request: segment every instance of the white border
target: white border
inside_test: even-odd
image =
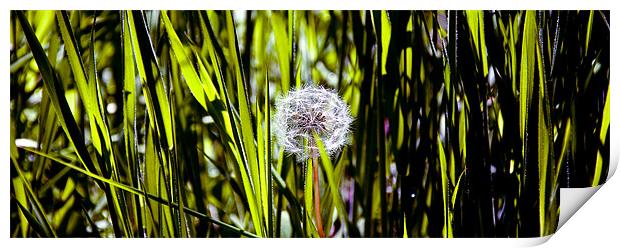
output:
[[[442,9],[460,10],[465,9],[548,9],[560,10],[579,9],[609,9],[613,7],[609,1],[597,0],[584,1],[574,0],[547,0],[543,1],[535,0],[504,1],[490,0],[467,1],[463,0],[414,1],[408,0],[386,0],[382,1],[370,0],[315,0],[311,1],[291,0],[232,0],[228,1],[214,0],[176,0],[172,1],[152,0],[141,0],[125,1],[121,0],[91,1],[63,1],[31,0],[26,2],[10,1],[6,4],[7,9],[102,9],[106,10],[115,9],[163,9],[172,10],[195,9],[276,9],[284,10],[293,9],[396,9],[413,9],[417,10]]]
[[[526,0],[510,2],[486,0],[467,2],[462,0],[432,1],[401,1],[345,0],[341,1],[327,0],[300,1],[282,0],[263,1],[259,0],[243,0],[229,1],[213,0],[133,1],[112,0],[92,2],[84,1],[67,1],[31,0],[27,2],[10,1],[3,4],[3,8],[0,12],[0,33],[5,34],[5,42],[9,41],[9,9],[556,9],[560,10],[573,9],[611,9],[610,22],[615,22],[617,8],[612,1],[544,0],[546,1]],[[345,246],[426,245],[432,247],[496,247],[500,245],[504,247],[531,246],[546,241],[549,237],[538,239],[378,239],[305,240],[291,239],[263,240],[235,239],[186,239],[182,240],[162,239],[137,240],[117,239],[60,239],[56,240],[40,239],[9,239],[9,168],[9,112],[10,108],[9,83],[9,43],[5,43],[5,49],[0,49],[4,59],[0,62],[5,69],[0,71],[0,78],[4,79],[0,93],[0,116],[4,117],[0,122],[0,130],[5,130],[4,138],[0,142],[0,155],[5,164],[0,167],[0,174],[5,177],[0,186],[0,197],[4,197],[0,209],[0,232],[2,243],[8,242],[9,246],[21,244],[60,247],[69,243],[77,245],[84,244],[90,247],[107,247],[121,243],[127,245],[160,245],[168,246],[181,245],[189,245],[202,246],[206,244],[227,246],[232,245],[254,245],[315,247],[324,244]],[[594,195],[583,211],[578,212],[568,224],[560,229],[557,236],[544,246],[568,245],[572,246],[576,244],[590,245],[595,243],[606,244],[618,242],[617,227],[620,220],[618,209],[620,190],[620,183],[617,179],[609,179],[611,185],[604,185],[598,193]],[[611,148],[610,177],[615,172],[618,161],[618,147],[619,135],[614,131],[620,124],[613,121],[618,119],[618,100],[611,101],[611,125],[609,130],[611,138]],[[617,49],[611,45],[611,71],[616,71],[618,54]],[[611,99],[615,99],[619,96],[617,83],[610,83],[611,90]],[[610,44],[617,44],[617,33],[612,30]],[[616,82],[618,77],[611,72],[611,82]],[[613,30],[614,24],[610,24]]]

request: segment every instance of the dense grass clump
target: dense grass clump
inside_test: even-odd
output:
[[[609,164],[609,11],[11,11],[10,237],[531,237],[554,233],[559,215],[559,187],[583,187],[604,184]]]

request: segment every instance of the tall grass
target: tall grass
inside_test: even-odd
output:
[[[529,237],[554,233],[559,215],[559,187],[583,187],[604,183],[609,162],[609,11],[11,11],[11,237],[318,237],[321,230],[329,237]],[[315,136],[321,157],[301,163],[274,142],[271,118],[275,99],[308,83],[335,89],[347,103],[355,120],[350,144],[331,157],[319,137]],[[319,193],[313,195],[313,183],[318,183]],[[313,171],[309,164],[319,164],[319,170]],[[316,219],[314,208],[320,206]]]

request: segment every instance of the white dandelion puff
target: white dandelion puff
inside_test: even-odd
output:
[[[276,110],[273,119],[273,129],[277,142],[287,153],[295,155],[298,161],[302,161],[309,158],[317,157],[319,153],[314,137],[313,133],[317,133],[324,145],[327,153],[331,156],[338,152],[344,145],[348,143],[350,132],[350,126],[353,120],[348,106],[338,95],[335,90],[327,89],[319,86],[309,85],[304,86],[304,87],[290,91],[287,96],[279,96],[276,100]]]

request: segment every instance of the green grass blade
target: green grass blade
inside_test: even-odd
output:
[[[278,62],[280,67],[281,83],[281,92],[288,92],[290,87],[291,80],[290,75],[290,70],[291,70],[289,61],[293,58],[289,56],[291,55],[290,46],[290,42],[286,30],[287,24],[284,19],[280,12],[275,11],[271,13],[271,24],[273,31],[275,39],[275,45]]]
[[[83,101],[86,112],[90,120],[91,140],[93,145],[96,149],[99,156],[103,156],[103,149],[108,149],[102,147],[102,136],[106,136],[108,130],[103,127],[102,115],[99,104],[99,97],[97,91],[96,79],[87,77],[86,71],[78,45],[66,11],[57,11],[56,16],[62,39],[63,39],[67,56],[77,87],[80,98]],[[94,68],[95,58],[91,56],[92,62],[90,67]],[[105,173],[108,168],[98,168]],[[93,49],[91,45],[91,51]]]
[[[154,49],[143,12],[139,11],[134,11],[130,16],[130,25],[134,28],[135,32],[131,32],[134,50],[138,64],[138,70],[144,86],[143,88],[148,111],[151,117],[151,126],[157,130],[157,136],[160,137],[161,146],[167,150],[173,148],[169,146],[173,143],[172,124],[168,96],[164,88],[164,84],[160,75],[157,57],[155,53]]]
[[[211,82],[204,83],[202,82],[192,64],[190,58],[186,53],[184,48],[173,27],[167,15],[166,11],[162,11],[161,19],[163,22],[173,52],[177,62],[181,66],[181,71],[189,88],[191,93],[204,109],[207,109],[207,101],[214,101],[217,95],[217,91]]]
[[[305,223],[306,233],[306,237],[318,237],[317,229],[312,219],[313,213],[313,173],[312,166],[319,166],[312,164],[312,159],[309,159],[304,169],[304,190],[303,188],[304,195]]]
[[[179,223],[179,216],[177,210],[171,207],[173,201],[177,201],[177,196],[172,192],[175,188],[173,166],[174,161],[172,157],[174,150],[174,129],[172,125],[172,119],[170,103],[167,92],[164,87],[164,80],[161,74],[158,61],[146,22],[144,12],[140,11],[132,11],[131,15],[128,15],[130,26],[136,32],[131,32],[134,50],[143,87],[150,127],[155,131],[152,134],[154,138],[154,151],[151,156],[158,158],[159,166],[157,173],[161,173],[162,176],[156,184],[158,192],[163,192],[170,202],[167,207],[161,209],[163,214],[161,217],[165,226],[168,236],[179,236],[180,230],[179,226],[174,224],[173,219]]]
[[[408,238],[408,231],[406,223],[407,223],[406,215],[404,213],[403,215],[403,238]]]
[[[37,150],[26,147],[20,147],[27,151],[54,161],[65,166],[77,171],[87,176],[100,181],[109,185],[114,186],[131,193],[140,194],[140,192],[136,189],[131,188],[130,186],[124,185],[111,179],[109,179],[83,169],[73,164],[64,161],[45,153],[41,152]]]
[[[62,84],[58,79],[44,51],[33,32],[23,12],[16,12],[25,35],[33,53],[36,62],[43,78],[44,87],[48,94],[53,105],[59,121],[70,142],[74,146],[78,157],[88,170],[95,171],[95,166],[86,147],[80,131],[74,119],[66,99],[64,98],[65,94]]]
[[[485,33],[485,29],[484,12],[482,11],[478,11],[478,21],[480,38],[479,45],[480,43],[479,51],[478,53],[481,58],[482,62],[482,68],[484,77],[487,77],[489,68],[487,60],[488,57],[487,52]]]
[[[86,71],[83,64],[82,57],[78,49],[78,46],[66,11],[57,11],[56,15],[61,36],[64,42],[67,58],[71,67],[80,97],[84,103],[86,111],[89,113],[89,117],[92,117],[92,109],[94,108],[92,98],[88,90],[88,81],[86,75]],[[94,136],[93,138],[93,143],[100,152],[101,149],[100,144],[94,142],[98,142]]]
[[[266,140],[270,132],[263,130],[263,114],[260,105],[260,101],[256,101],[255,105],[256,119],[256,130],[258,163],[259,175],[259,192],[261,200],[261,204],[262,214],[265,220],[265,231],[268,237],[273,237],[272,231],[271,218],[269,210],[272,208],[269,204],[270,196],[268,192],[270,191],[267,184],[267,180],[269,168],[269,159],[267,155],[267,145]],[[266,119],[270,117],[265,116]]]
[[[529,110],[529,105],[533,89],[535,68],[535,53],[537,38],[536,18],[535,11],[527,11],[525,15],[525,20],[522,43],[519,83],[519,90],[520,136],[523,143],[522,152],[523,156],[525,156],[525,138],[527,122],[527,114]]]
[[[99,229],[96,225],[95,223],[90,216],[88,212],[82,203],[81,202],[78,204],[82,212],[83,216],[86,218],[91,228],[96,237],[102,237],[98,229]],[[68,167],[67,169],[69,169]]]
[[[104,103],[102,99],[96,70],[97,66],[95,54],[95,45],[90,45],[90,57],[91,61],[89,70],[88,83],[90,94],[94,103],[90,105],[92,109],[88,110],[95,119],[91,122],[91,137],[97,136],[104,142],[100,154],[106,160],[105,164],[110,167],[104,170],[112,172],[105,172],[104,176],[108,174],[115,180],[119,180],[120,176],[117,166],[109,130],[107,119],[104,114],[105,113],[103,109]],[[117,191],[113,188],[110,188],[110,195],[112,199],[115,214],[113,214],[113,223],[121,228],[123,237],[131,237],[132,233],[128,230],[130,229],[128,220],[124,217],[128,216],[125,198],[123,194]],[[95,44],[94,36],[95,32],[96,14],[93,18],[93,23],[91,30],[90,40],[91,44]],[[92,124],[94,123],[98,125],[95,128]],[[118,223],[116,219],[118,217]]]
[[[439,162],[440,162],[440,168],[442,196],[444,217],[444,222],[443,235],[445,238],[449,238],[453,237],[452,229],[452,225],[450,216],[449,201],[449,186],[448,171],[445,152],[443,146],[438,136],[437,142]]]
[[[466,172],[466,170],[463,170],[460,175],[457,181],[456,185],[454,189],[454,192],[451,198],[451,205],[453,209],[456,205],[456,200],[461,187],[461,183],[462,179]]]
[[[135,67],[129,23],[128,24],[127,11],[123,11],[121,14],[122,32],[121,37],[121,45],[123,52],[123,72],[124,76],[123,81],[123,117],[124,141],[126,161],[128,167],[131,174],[131,183],[135,188],[140,188],[138,181],[139,172],[138,167],[138,158],[136,154],[137,147],[136,138],[138,135],[137,129],[136,100],[139,93],[136,88],[135,73]],[[144,233],[142,221],[142,210],[138,207],[134,207],[133,212],[138,229],[138,238]],[[142,203],[142,198],[138,196],[133,199],[132,206],[138,206]]]
[[[25,186],[28,197],[33,204],[35,209],[40,215],[36,223],[43,222],[38,226],[41,226],[46,236],[53,237],[57,237],[55,230],[47,218],[48,218],[46,212],[43,207],[34,191],[32,189],[29,182],[26,178],[22,170],[15,159],[15,158],[11,157],[11,161],[20,178],[22,182],[23,186]],[[24,213],[26,218],[30,219],[27,209],[22,209],[22,213]],[[36,222],[31,222],[32,224]]]
[[[13,191],[11,195],[17,203],[27,207],[27,201],[24,183],[20,178],[13,178],[11,182]],[[27,216],[28,208],[24,208],[19,214],[20,223],[19,228],[21,229],[21,233],[22,237],[27,237],[29,228],[29,217]],[[38,234],[44,234],[44,232],[40,232],[36,230]],[[43,230],[43,228],[39,228],[39,230]],[[38,223],[40,227],[40,222],[39,224],[37,220],[37,225]],[[35,228],[37,227],[32,227]]]
[[[150,193],[146,195],[141,191],[128,185],[123,184],[100,176],[80,168],[70,163],[64,161],[60,159],[33,149],[22,147],[25,151],[31,152],[40,156],[43,156],[60,164],[64,166],[68,167],[81,173],[89,177],[107,184],[111,185],[128,192],[134,194],[141,195],[153,200],[161,204],[170,204],[170,208],[171,207],[179,208],[179,205],[175,203],[171,204],[167,200],[151,194]],[[189,214],[196,217],[202,218],[208,221],[244,235],[250,237],[257,237],[250,233],[244,231],[231,225],[212,218],[207,216],[207,215],[188,208],[183,208]]]
[[[592,28],[593,24],[594,10],[590,10],[587,27],[587,30],[585,40],[585,53],[587,56],[589,49],[589,45],[591,38]]]
[[[252,217],[259,236],[263,236],[265,225],[263,216],[267,211],[263,209],[267,203],[263,203],[263,199],[268,197],[260,193],[264,192],[261,188],[261,171],[258,162],[259,158],[256,149],[252,121],[249,104],[248,90],[246,86],[242,71],[236,32],[231,12],[227,10],[226,15],[226,19],[228,35],[229,52],[232,53],[233,63],[232,71],[234,71],[237,88],[237,101],[239,105],[239,114],[240,120],[239,122],[241,130],[240,135],[242,136],[240,139],[243,147],[242,152],[246,156],[245,160],[250,163],[246,164],[249,169],[251,178],[252,188],[255,194],[258,194],[256,198],[257,212]]]
[[[477,57],[482,63],[481,65],[484,77],[486,77],[488,73],[487,51],[486,46],[484,24],[484,12],[480,10],[466,10],[467,22],[477,51],[476,52]]]
[[[235,111],[224,80],[224,73],[220,65],[219,58],[213,49],[209,49],[209,53],[218,82],[221,86],[220,91],[225,100],[225,106],[228,112],[222,112],[224,120],[228,120],[224,125],[228,136],[233,138],[234,142],[228,144],[231,152],[237,163],[241,177],[246,199],[248,203],[250,214],[258,236],[264,237],[262,217],[259,201],[260,196],[255,194],[260,192],[258,189],[258,174],[252,174],[259,171],[251,168],[257,168],[256,154],[254,141],[252,132],[251,121],[249,117],[249,110],[248,101],[243,98],[238,99],[240,106],[240,111],[245,111],[240,116],[243,120],[239,125],[235,119]],[[217,44],[207,32],[206,41],[212,47],[216,47]],[[246,149],[252,149],[254,156],[249,157]],[[238,92],[244,86],[237,82]],[[250,133],[251,137],[247,137]]]
[[[158,160],[157,154],[155,151],[155,146],[151,128],[147,128],[146,132],[145,143],[144,173],[143,185],[144,192],[160,195],[160,188],[161,174],[158,168],[160,167]],[[150,231],[154,233],[163,228],[159,228],[158,224],[163,223],[161,213],[161,207],[153,200],[146,199],[145,205],[152,207],[148,209],[152,217],[152,221],[147,219],[146,224],[147,236]],[[156,236],[152,234],[148,236]]]
[[[610,90],[607,90],[601,125],[599,130],[600,130],[599,138],[602,144],[604,144],[607,136],[607,131],[609,130],[610,122]],[[592,186],[596,186],[601,184],[605,180],[602,176],[603,166],[603,158],[600,149],[597,151],[597,155],[595,167],[592,184]]]
[[[267,214],[268,218],[267,222],[270,230],[271,237],[276,237],[274,231],[274,208],[273,179],[271,161],[271,157],[272,155],[271,150],[272,146],[271,139],[271,110],[270,112],[271,106],[270,105],[268,73],[265,76],[265,101],[264,105],[265,121],[265,149],[265,173],[267,177],[266,181],[267,189],[267,207],[268,209]]]
[[[605,143],[606,138],[610,125],[610,90],[608,89],[606,94],[605,103],[602,115],[602,120],[600,130],[601,130],[599,136],[601,143]]]
[[[538,153],[538,166],[539,195],[539,207],[540,235],[547,235],[546,222],[547,218],[546,217],[547,207],[546,209],[547,199],[547,170],[548,162],[549,154],[548,156],[550,141],[546,138],[549,131],[545,122],[545,117],[543,107],[543,97],[539,98],[538,111]],[[542,89],[540,92],[543,93]]]
[[[538,78],[538,124],[538,159],[539,193],[539,214],[541,230],[539,235],[543,236],[552,234],[555,230],[555,225],[550,217],[548,209],[552,206],[554,199],[550,197],[552,192],[557,186],[553,177],[549,178],[549,175],[553,176],[553,172],[554,168],[549,166],[555,166],[553,153],[554,131],[551,122],[549,92],[547,90],[547,81],[545,69],[545,63],[543,47],[543,37],[537,40],[535,49],[536,53]],[[551,173],[547,172],[551,169]]]
[[[391,36],[391,26],[387,10],[381,10],[381,17],[380,34],[377,34],[381,40],[380,43],[382,47],[381,50],[381,71],[382,75],[387,74],[386,68],[389,49]]]
[[[554,177],[556,181],[560,176],[560,174],[562,166],[565,162],[566,157],[568,152],[570,152],[568,147],[570,146],[572,141],[570,139],[572,132],[572,122],[570,118],[566,121],[564,129],[564,136],[562,139],[562,144],[559,157],[556,161],[555,169],[556,169]]]
[[[39,123],[44,123],[45,127],[40,133],[37,141],[40,146],[40,149],[44,151],[49,151],[52,145],[54,137],[57,133],[58,129],[57,120],[56,114],[46,91],[42,91],[41,104],[41,108],[42,110],[39,116]],[[49,163],[46,159],[42,158],[37,160],[35,167],[36,169],[35,178],[38,182],[44,174],[45,165]]]
[[[27,225],[29,224],[38,235],[45,238],[53,237],[50,233],[46,231],[46,229],[37,219],[33,213],[31,213],[23,203],[16,199],[16,196],[12,195],[11,194],[11,199],[14,200],[19,209],[20,213],[21,214],[22,214],[27,221],[25,224]],[[26,233],[28,229],[24,229],[23,232]],[[24,237],[26,237],[25,234]]]
[[[331,160],[325,149],[324,143],[316,133],[314,133],[314,138],[316,142],[319,152],[321,160],[321,164],[324,172],[327,179],[329,189],[333,198],[338,215],[342,223],[347,223],[348,220],[346,216],[347,212],[339,189],[340,185],[339,184],[340,180],[336,177],[336,173],[334,171],[334,167],[331,162]]]
[[[253,185],[249,168],[248,167],[249,163],[245,154],[243,141],[239,134],[240,132],[237,127],[237,124],[233,117],[233,115],[229,113],[233,113],[232,104],[226,89],[224,85],[223,91],[227,103],[229,122],[232,124],[231,129],[232,131],[228,135],[235,138],[235,143],[231,147],[231,151],[236,160],[242,179],[242,183],[247,200],[250,210],[250,214],[255,224],[256,223],[260,223],[260,211],[256,200],[256,196]],[[256,226],[257,236],[263,236],[262,229],[260,226]]]

